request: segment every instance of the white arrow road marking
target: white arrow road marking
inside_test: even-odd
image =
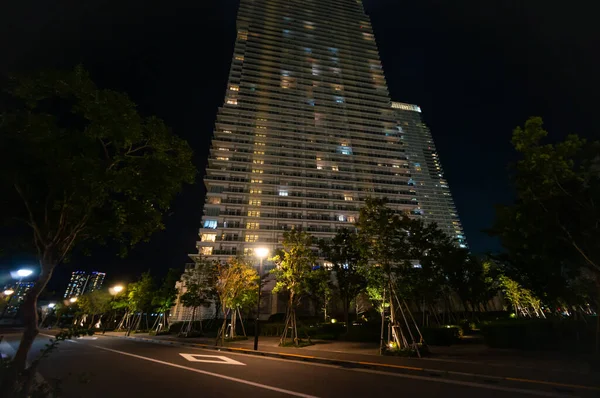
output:
[[[189,354],[181,353],[179,354],[187,360],[193,362],[198,362],[213,363],[235,365],[246,365],[243,363],[224,356],[211,355]],[[207,359],[201,359],[205,357]]]

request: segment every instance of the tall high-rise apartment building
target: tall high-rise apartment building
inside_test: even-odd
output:
[[[64,298],[78,297],[79,296],[97,290],[101,289],[103,283],[106,275],[105,273],[95,271],[91,272],[81,271],[73,271],[71,278],[64,295]]]
[[[419,204],[419,212],[426,223],[436,222],[438,226],[462,248],[466,248],[467,244],[464,232],[455,206],[452,198],[448,183],[444,177],[444,173],[431,133],[421,118],[421,109],[416,105],[397,102],[392,102],[390,106],[394,109],[397,121],[397,128],[406,147],[406,155],[408,159],[412,181],[415,187],[417,200]]]
[[[237,23],[237,36],[224,105],[219,109],[205,179],[207,191],[198,249],[200,255],[213,259],[224,259],[237,254],[251,254],[255,247],[276,248],[285,230],[300,227],[320,238],[333,236],[338,228],[351,227],[355,221],[362,201],[368,196],[387,197],[390,207],[419,216],[420,210],[405,144],[398,128],[395,110],[390,105],[390,98],[370,22],[358,0],[241,0]]]

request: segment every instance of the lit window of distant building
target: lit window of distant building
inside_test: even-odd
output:
[[[200,253],[207,256],[212,255],[213,247],[207,246],[200,248]]]
[[[216,229],[217,227],[217,221],[215,220],[205,220],[203,226],[203,228]]]
[[[251,222],[246,224],[246,229],[252,230],[259,229],[259,223]]]
[[[231,99],[227,99],[227,104],[236,105],[238,104],[237,99],[235,99],[229,98]]]
[[[248,211],[248,217],[260,217],[260,211],[253,210],[249,210],[251,211]]]
[[[246,235],[245,237],[245,241],[248,242],[253,243],[258,241],[258,235]]]
[[[279,190],[279,196],[288,196],[288,191],[286,190]]]
[[[201,237],[201,241],[206,242],[215,242],[216,238],[216,234],[202,234]]]

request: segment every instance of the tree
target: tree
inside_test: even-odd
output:
[[[176,269],[170,268],[162,282],[161,287],[156,291],[154,296],[152,299],[152,304],[156,309],[158,313],[158,316],[155,322],[156,330],[158,332],[163,327],[168,328],[168,323],[169,311],[174,306],[178,293],[178,289],[174,286],[180,277],[180,272]]]
[[[135,105],[125,94],[97,87],[82,66],[68,72],[47,72],[14,80],[1,109],[0,122],[0,147],[11,148],[0,157],[0,172],[2,221],[19,220],[29,231],[17,236],[23,242],[30,242],[38,257],[41,272],[34,286],[30,289],[22,306],[25,328],[14,362],[17,373],[25,368],[27,354],[38,331],[36,305],[37,299],[51,277],[56,266],[68,258],[74,247],[91,242],[104,242],[110,237],[126,247],[145,240],[154,232],[163,228],[162,216],[168,209],[171,201],[185,183],[193,183],[196,171],[191,161],[192,153],[187,143],[171,133],[163,121],[155,117],[140,117]]]
[[[136,282],[129,284],[128,289],[128,308],[129,314],[132,319],[128,327],[127,335],[129,335],[132,330],[138,330],[143,318],[145,317],[146,326],[145,330],[149,330],[148,314],[153,308],[152,304],[155,293],[155,289],[154,282],[149,272],[146,272],[141,275],[140,279]]]
[[[91,317],[89,322],[90,328],[94,328],[94,321],[96,316],[104,314],[110,310],[112,297],[107,291],[97,290],[83,295],[77,300],[82,313]]]
[[[328,308],[333,297],[334,289],[331,271],[323,267],[314,267],[310,274],[308,280],[307,292],[313,302],[315,307],[318,311],[322,311],[324,320],[326,323],[328,316]]]
[[[503,260],[519,275],[518,279],[548,302],[571,301],[579,292],[570,288],[577,279],[589,279],[596,285],[594,294],[597,312],[600,304],[600,212],[597,201],[600,196],[600,142],[588,142],[576,135],[569,135],[562,141],[552,144],[542,143],[548,134],[543,128],[543,120],[537,116],[527,120],[523,128],[518,127],[513,131],[512,144],[520,156],[514,167],[515,202],[507,206],[498,206],[494,225],[490,233],[499,237],[506,253]],[[599,317],[597,347],[600,353],[600,321]]]
[[[226,331],[228,316],[231,315],[231,330],[230,337],[235,339],[236,329],[236,320],[238,316],[241,318],[240,310],[244,308],[249,308],[258,301],[258,274],[256,270],[246,258],[240,257],[235,257],[230,259],[225,263],[217,263],[217,275],[216,288],[223,311],[224,315],[224,320],[217,339],[224,343]]]
[[[362,253],[358,236],[355,232],[346,229],[342,229],[329,241],[320,241],[320,247],[324,254],[326,260],[332,263],[332,268],[334,273],[336,285],[338,291],[342,302],[347,332],[351,324],[349,317],[349,312],[350,302],[358,296],[367,286],[367,279],[362,270],[366,265],[367,262]]]
[[[217,278],[217,266],[215,262],[208,261],[203,258],[197,258],[193,268],[186,269],[182,277],[185,287],[185,291],[180,297],[181,302],[184,306],[192,309],[190,320],[187,328],[182,327],[182,333],[188,334],[194,330],[198,308],[203,306],[208,307],[217,301],[218,297],[216,288]],[[202,333],[202,316],[199,323],[200,329],[198,332]]]
[[[308,282],[316,260],[316,256],[312,249],[315,244],[313,237],[309,234],[305,232],[294,229],[284,233],[283,242],[283,249],[278,252],[271,260],[275,262],[276,267],[272,272],[275,276],[277,281],[272,293],[285,292],[288,296],[288,302],[286,318],[283,333],[280,340],[280,345],[286,344],[288,333],[291,329],[291,338],[294,344],[298,346],[299,342],[297,328],[296,309],[302,298],[308,291],[309,286]]]

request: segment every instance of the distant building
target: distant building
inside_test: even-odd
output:
[[[451,194],[449,185],[444,176],[443,168],[430,131],[422,120],[420,107],[416,105],[392,101],[391,105],[396,117],[396,127],[404,146],[411,177],[408,184],[414,186],[416,195],[413,199],[418,204],[418,208],[412,212],[418,212],[423,220],[428,223],[435,222],[446,235],[454,240],[459,247],[467,248],[467,241],[454,203]]]
[[[5,284],[4,289],[12,289],[14,292],[8,300],[7,307],[3,311],[4,316],[13,316],[17,313],[20,306],[24,300],[27,293],[34,285],[34,282],[27,282],[19,281],[12,284],[6,285]]]
[[[105,273],[95,271],[91,272],[81,271],[73,271],[71,278],[64,295],[65,298],[77,297],[90,292],[101,289],[103,283],[106,275]]]

